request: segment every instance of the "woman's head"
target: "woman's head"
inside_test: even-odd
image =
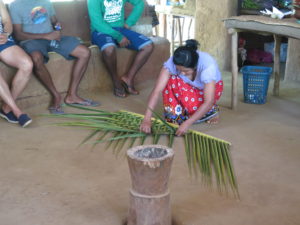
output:
[[[199,57],[197,50],[199,44],[198,41],[191,39],[189,40],[187,40],[185,45],[183,46],[178,47],[175,51],[173,55],[173,61],[176,66],[181,66],[186,68],[195,69],[197,66],[198,61]]]

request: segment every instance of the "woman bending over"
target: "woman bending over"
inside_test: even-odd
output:
[[[165,62],[155,86],[150,95],[147,108],[144,119],[140,126],[140,130],[146,133],[151,133],[151,122],[152,112],[157,104],[160,93],[163,95],[164,115],[166,121],[179,124],[179,127],[175,134],[179,136],[185,134],[192,124],[206,121],[212,123],[217,123],[219,118],[218,113],[219,109],[216,103],[221,97],[223,89],[223,84],[221,75],[216,62],[208,53],[197,51],[199,43],[195,40],[187,40],[185,46],[178,47],[175,51],[173,56],[169,58],[169,60]]]

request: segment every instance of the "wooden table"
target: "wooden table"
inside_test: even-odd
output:
[[[275,96],[279,96],[280,76],[280,50],[281,40],[282,36],[298,39],[300,39],[300,25],[295,18],[288,18],[280,20],[264,16],[250,15],[245,15],[241,16],[237,16],[228,18],[224,20],[225,26],[229,32],[232,36],[231,40],[232,50],[231,62],[232,76],[232,85],[231,108],[236,110],[238,99],[237,91],[238,83],[238,67],[237,63],[238,41],[238,32],[253,32],[264,35],[273,35],[275,43],[274,50],[274,65],[273,69],[274,79],[274,84],[273,93]]]

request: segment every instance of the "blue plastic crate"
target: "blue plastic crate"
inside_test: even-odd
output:
[[[240,70],[243,74],[243,80],[244,98],[244,102],[254,104],[262,104],[266,103],[269,83],[269,79],[272,72],[272,68],[270,67],[254,66],[245,66]]]

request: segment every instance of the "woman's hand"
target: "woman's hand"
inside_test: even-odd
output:
[[[159,76],[156,82],[155,86],[150,95],[149,98],[146,111],[145,114],[145,116],[140,126],[140,131],[146,133],[151,133],[151,122],[152,112],[156,105],[158,101],[160,95],[163,90],[166,86],[169,79],[170,75],[169,71],[165,68],[162,68]]]
[[[188,130],[191,125],[192,125],[189,120],[187,120],[181,124],[178,128],[176,132],[176,136],[181,136],[187,133]]]
[[[151,120],[144,119],[141,124],[140,127],[140,131],[145,133],[149,133],[147,134],[151,133]]]

